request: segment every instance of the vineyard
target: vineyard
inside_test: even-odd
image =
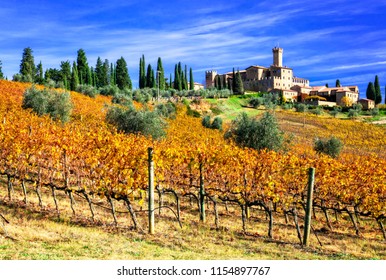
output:
[[[75,92],[70,92],[74,108],[71,121],[66,124],[56,123],[48,117],[40,117],[21,107],[23,93],[30,85],[0,80],[0,173],[5,183],[2,187],[8,195],[0,199],[7,202],[22,199],[27,206],[31,196],[36,197],[43,208],[44,201],[41,193],[49,191],[58,216],[60,215],[58,198],[67,199],[75,215],[77,199],[88,203],[91,219],[96,219],[95,201],[103,201],[110,212],[115,224],[119,223],[117,216],[116,205],[125,206],[131,219],[128,225],[134,230],[142,230],[147,227],[139,211],[146,203],[148,184],[148,148],[153,147],[153,153],[158,210],[173,212],[172,219],[183,226],[181,218],[186,210],[180,203],[189,200],[191,209],[203,223],[213,223],[215,228],[222,229],[221,208],[233,207],[240,220],[240,230],[245,231],[252,212],[257,210],[267,218],[265,236],[275,239],[275,217],[284,217],[286,222],[293,220],[300,244],[302,240],[300,229],[306,206],[308,171],[311,166],[316,169],[313,199],[314,211],[321,213],[323,222],[329,231],[334,231],[334,222],[339,216],[348,218],[355,235],[365,235],[368,230],[375,231],[380,243],[386,236],[384,225],[386,218],[386,132],[385,128],[359,122],[320,117],[289,112],[275,112],[285,132],[294,134],[290,152],[284,153],[240,148],[230,141],[224,140],[223,132],[202,127],[201,120],[186,115],[185,107],[179,106],[176,119],[168,120],[167,137],[157,142],[140,135],[119,133],[104,121],[107,106],[111,105],[111,99],[104,96],[90,98]],[[338,159],[315,153],[311,147],[315,137],[327,137],[331,135],[338,137],[344,144],[344,150]],[[22,197],[15,197],[15,187],[22,189]],[[164,196],[168,202],[163,203]]]

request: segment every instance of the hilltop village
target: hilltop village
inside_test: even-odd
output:
[[[345,106],[350,106],[354,104],[365,100],[359,100],[359,90],[357,85],[349,86],[332,87],[322,86],[318,86],[310,87],[308,79],[296,77],[292,68],[283,65],[283,48],[275,47],[272,49],[273,57],[273,64],[268,67],[253,65],[245,69],[239,71],[245,91],[254,91],[280,93],[284,97],[287,102],[302,102],[306,101],[315,105],[336,106],[334,105]],[[206,88],[210,88],[215,86],[215,82],[218,77],[222,80],[227,82],[228,84],[232,82],[234,73],[232,72],[221,74],[213,71],[206,71]],[[367,106],[372,106],[372,104],[367,104]],[[364,101],[369,102],[370,100]]]

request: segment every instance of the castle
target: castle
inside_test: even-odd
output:
[[[244,85],[244,89],[248,91],[267,92],[277,92],[282,94],[286,101],[293,101],[302,102],[311,96],[318,96],[322,99],[331,104],[324,105],[346,105],[348,102],[352,104],[357,103],[359,96],[358,86],[354,86],[330,88],[326,87],[310,87],[308,79],[301,78],[294,76],[293,69],[283,65],[283,49],[275,46],[272,50],[273,54],[273,64],[268,67],[254,65],[249,67],[244,70],[239,71]],[[215,71],[206,71],[206,88],[210,88],[215,87],[217,83],[231,84],[233,79],[233,72],[229,72],[224,74],[219,74]]]

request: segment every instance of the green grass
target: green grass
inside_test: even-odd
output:
[[[219,111],[222,113],[216,114],[226,121],[231,121],[237,118],[242,112],[246,112],[250,116],[256,116],[262,113],[262,110],[258,110],[253,108],[246,108],[247,103],[247,99],[241,99],[237,96],[233,96],[226,99],[206,99],[205,101],[209,103],[213,109],[215,106],[215,111]]]

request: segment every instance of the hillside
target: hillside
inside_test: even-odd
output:
[[[290,153],[279,153],[239,148],[234,143],[224,140],[223,132],[202,128],[201,119],[187,116],[183,106],[178,106],[177,118],[168,120],[167,137],[160,141],[153,141],[140,135],[126,135],[118,132],[104,122],[107,104],[111,104],[111,98],[102,96],[91,98],[71,91],[74,109],[70,123],[64,124],[54,122],[48,117],[41,117],[21,108],[22,94],[29,85],[0,80],[0,140],[1,144],[0,167],[2,182],[0,193],[0,211],[9,222],[0,231],[3,237],[0,241],[2,259],[153,259],[341,259],[386,259],[382,228],[385,216],[386,173],[385,128],[360,122],[281,111],[275,112],[283,130],[294,135]],[[314,233],[308,249],[300,247],[293,213],[297,213],[302,228],[304,196],[308,169],[311,165],[316,168]],[[147,147],[154,147],[154,160],[158,193],[156,201],[163,211],[157,211],[156,234],[147,235],[146,193],[147,189]],[[314,137],[324,138],[335,135],[344,142],[344,151],[338,159],[316,154],[312,148]],[[206,221],[200,221],[199,190],[202,181],[205,186]],[[250,114],[258,114],[257,110],[249,109]]]

